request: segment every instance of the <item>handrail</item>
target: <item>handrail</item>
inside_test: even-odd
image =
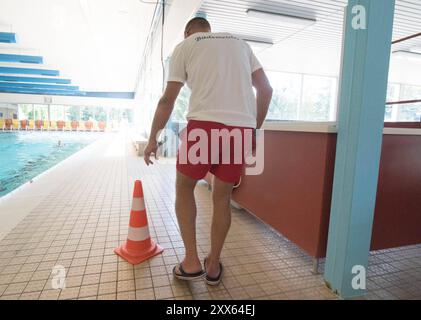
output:
[[[408,100],[398,101],[390,102],[386,102],[386,105],[391,105],[402,104],[406,104],[421,103],[421,100],[419,99],[415,99],[417,100]]]
[[[392,44],[400,43],[401,42],[412,39],[413,38],[421,36],[421,33],[416,33],[418,34],[414,34],[400,39],[398,39],[392,42]]]

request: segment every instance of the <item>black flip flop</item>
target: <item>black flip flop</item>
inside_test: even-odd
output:
[[[205,271],[203,270],[200,271],[195,273],[189,273],[185,272],[183,268],[181,262],[180,264],[179,262],[178,267],[179,271],[181,274],[176,273],[176,268],[177,266],[174,266],[173,271],[173,275],[178,279],[188,281],[193,280],[200,279],[205,275]]]
[[[219,263],[220,269],[219,275],[216,277],[211,277],[206,274],[205,280],[206,278],[206,283],[209,285],[215,286],[219,284],[221,282],[223,271],[223,267],[221,263]],[[205,271],[206,273],[206,257],[204,260],[204,265]]]

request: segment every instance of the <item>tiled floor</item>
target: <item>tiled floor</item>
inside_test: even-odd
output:
[[[85,156],[83,161],[69,161],[64,164],[69,177],[61,186],[49,192],[29,214],[0,241],[0,299],[336,299],[334,295],[324,286],[322,276],[311,274],[312,260],[296,246],[247,213],[233,209],[232,226],[222,255],[226,271],[222,283],[216,287],[207,286],[203,281],[187,283],[172,278],[171,272],[174,264],[183,258],[183,246],[179,233],[174,210],[174,165],[164,160],[152,167],[147,168],[134,154],[132,148],[125,140],[124,136],[112,135],[101,145],[108,146],[100,152],[91,146],[84,150]],[[371,253],[370,262],[367,299],[421,299],[421,245]],[[113,249],[126,239],[133,181],[140,178],[143,182],[151,235],[166,250],[161,254],[135,267],[114,255]],[[200,183],[196,190],[198,207],[197,235],[200,255],[203,259],[209,248],[209,233],[211,217],[211,207],[210,194],[205,183]],[[52,268],[59,265],[64,266],[67,272],[65,289],[53,289]]]

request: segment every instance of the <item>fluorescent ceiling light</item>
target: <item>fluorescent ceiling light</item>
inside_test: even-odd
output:
[[[245,39],[244,39],[242,39],[251,45],[257,47],[263,48],[267,48],[273,46],[273,42],[264,40]]]
[[[302,27],[306,26],[310,26],[316,23],[316,19],[289,15],[279,13],[262,11],[258,10],[250,9],[247,12],[248,17],[259,19],[266,21],[272,21],[283,25],[296,27],[298,26]]]
[[[250,46],[256,54],[257,53],[258,53],[273,46],[273,43],[271,42],[264,41],[250,40],[244,39]]]
[[[273,46],[273,42],[271,39],[254,37],[255,36],[246,36],[238,34],[236,34],[237,37],[247,42],[255,52],[259,52],[265,49],[269,48]]]
[[[421,53],[419,53],[408,51],[396,51],[392,53],[394,57],[397,58],[408,60],[417,61],[421,61]]]

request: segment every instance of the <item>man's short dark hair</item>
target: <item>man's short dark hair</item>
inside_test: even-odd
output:
[[[206,29],[211,30],[211,26],[207,19],[206,19],[202,17],[195,17],[188,22],[185,28],[186,31],[193,28],[204,29]]]

